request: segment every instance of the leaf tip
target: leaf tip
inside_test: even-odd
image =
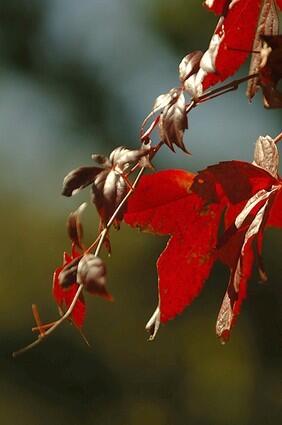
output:
[[[145,327],[146,330],[149,334],[149,341],[153,341],[155,338],[159,328],[160,324],[160,309],[161,308],[157,307],[151,318],[150,318]]]

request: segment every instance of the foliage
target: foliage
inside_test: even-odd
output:
[[[73,245],[71,255],[65,254],[63,265],[55,271],[53,283],[53,295],[58,305],[61,317],[53,323],[42,324],[36,306],[33,310],[39,336],[33,343],[13,354],[19,354],[40,343],[67,319],[71,320],[80,331],[85,319],[84,291],[113,300],[106,288],[106,267],[103,260],[99,257],[102,247],[111,252],[109,232],[113,224],[118,229],[122,220],[131,225],[153,233],[170,235],[169,243],[157,262],[159,281],[159,300],[156,310],[146,326],[153,340],[160,325],[183,311],[199,293],[216,260],[226,263],[230,270],[230,278],[218,317],[216,327],[217,334],[223,342],[227,340],[245,297],[254,262],[254,249],[257,253],[259,271],[262,281],[267,279],[262,260],[263,229],[270,226],[281,227],[281,180],[278,175],[279,156],[276,144],[282,139],[281,133],[275,137],[261,136],[256,142],[253,163],[231,161],[210,166],[196,174],[178,170],[168,170],[141,177],[146,168],[153,169],[151,160],[165,144],[172,152],[177,147],[188,154],[183,138],[188,125],[189,112],[203,103],[237,89],[241,83],[248,81],[247,95],[250,100],[261,87],[265,108],[282,108],[282,95],[279,91],[278,83],[282,76],[281,43],[282,36],[278,35],[278,10],[282,9],[282,1],[270,0],[205,0],[205,6],[220,17],[207,49],[204,53],[196,51],[185,56],[179,66],[179,86],[158,97],[141,127],[140,135],[141,147],[133,150],[118,146],[109,156],[94,154],[93,159],[99,166],[77,168],[67,175],[63,184],[63,195],[71,196],[91,184],[92,199],[100,218],[97,238],[87,249],[82,242],[81,207],[68,218],[68,232]],[[210,87],[233,75],[241,66],[252,53],[249,75],[214,89]]]

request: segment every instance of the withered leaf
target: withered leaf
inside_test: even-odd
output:
[[[180,92],[178,97],[175,101],[164,108],[159,120],[160,137],[163,142],[174,152],[174,144],[186,153],[188,152],[183,142],[183,138],[184,132],[188,127],[188,123],[187,119],[186,110],[185,98],[183,92]]]
[[[141,128],[141,139],[145,144],[149,137],[150,133],[157,124],[158,124],[162,142],[166,144],[173,152],[174,150],[173,144],[177,145],[181,149],[188,154],[183,142],[183,135],[184,131],[187,127],[187,121],[185,99],[183,92],[184,88],[173,88],[168,93],[161,95],[156,99],[151,112],[147,116],[143,122]],[[160,115],[155,119],[147,131],[144,131],[144,127],[152,116],[156,113],[162,111]]]
[[[62,195],[69,197],[76,193],[80,190],[86,187],[92,183],[96,176],[100,173],[102,169],[97,167],[80,167],[74,170],[73,170],[64,177]]]
[[[98,295],[107,299],[108,300],[112,300],[112,297],[109,293],[106,288],[106,268],[105,264],[102,259],[91,254],[85,254],[81,259],[78,266],[77,279],[78,283],[84,285],[87,291],[94,295]]]
[[[92,192],[92,201],[95,205],[98,211],[101,218],[103,225],[109,220],[113,213],[128,191],[128,187],[124,178],[121,174],[113,170],[109,172],[105,170],[104,172],[100,173],[94,181],[92,187],[91,194]],[[122,219],[125,206],[120,210],[116,217],[115,224],[118,228],[118,222]]]
[[[260,15],[258,21],[257,29],[252,48],[253,52],[251,59],[249,71],[249,75],[255,74],[259,72],[261,65],[261,57],[260,52],[263,46],[263,42],[262,35],[277,35],[279,30],[279,24],[277,6],[276,8],[275,0],[264,0],[262,4],[261,9]],[[259,88],[259,76],[248,81],[247,89],[246,94],[250,101],[252,99]]]
[[[74,212],[70,213],[70,214],[67,221],[67,231],[70,238],[73,244],[80,249],[83,249],[82,239],[83,237],[83,228],[80,220],[80,216],[84,209],[85,209],[87,205],[88,204],[84,203],[80,205],[80,207]]]
[[[121,146],[113,150],[109,157],[96,154],[92,155],[92,159],[102,166],[100,167],[81,167],[70,172],[65,178],[63,184],[63,195],[67,196],[71,196],[92,183],[92,200],[96,207],[101,218],[102,225],[106,224],[127,192],[130,184],[125,173],[130,166],[138,164],[141,159],[147,157],[151,148],[142,144],[141,149],[131,150]],[[69,225],[70,237],[77,246],[81,249],[81,242],[77,222],[77,218],[71,216],[71,222]],[[123,215],[124,207],[119,211],[114,223],[117,228]],[[143,164],[149,166],[149,161],[143,161]]]
[[[279,155],[278,151],[277,146],[274,141],[270,136],[260,136],[257,140],[255,147],[254,154],[254,159],[253,164],[258,166],[264,169],[270,173],[273,177],[277,177],[278,170],[279,164]]]
[[[122,146],[121,146],[115,149],[110,155],[109,159],[112,165],[116,170],[117,171],[122,173],[128,169],[132,164],[137,162],[143,157],[147,155],[150,149],[150,145],[143,145],[140,149],[132,150],[126,148]]]
[[[260,82],[262,89],[264,97],[264,106],[267,108],[282,108],[282,94],[277,87],[279,82],[282,77],[282,35],[272,36],[266,36],[265,34],[262,38],[264,42],[263,47],[261,51],[262,61],[262,66],[260,70]]]
[[[162,109],[171,105],[177,101],[179,97],[181,91],[177,88],[172,88],[168,93],[158,96],[155,101],[150,115],[160,111]]]
[[[64,288],[66,288],[76,283],[77,281],[77,272],[78,264],[81,258],[81,256],[74,258],[64,266],[58,276],[59,285]]]

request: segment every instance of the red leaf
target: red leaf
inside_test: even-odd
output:
[[[183,311],[199,293],[212,268],[214,262],[217,258],[230,268],[230,281],[218,317],[216,331],[223,342],[227,340],[237,317],[243,300],[246,295],[248,281],[251,275],[254,261],[253,244],[258,250],[259,273],[262,280],[267,280],[261,256],[263,232],[266,226],[282,226],[282,181],[277,177],[278,153],[274,140],[267,136],[259,138],[256,143],[254,164],[238,161],[230,161],[211,166],[195,175],[179,170],[164,171],[143,177],[129,201],[125,221],[132,226],[158,234],[171,236],[166,247],[157,262],[159,282],[159,302],[158,307],[145,328],[151,332],[151,340],[155,335],[160,322],[165,322]],[[224,210],[225,229],[222,235],[218,237],[220,219]]]
[[[170,170],[143,177],[129,202],[125,220],[129,225],[160,234],[169,234],[171,237],[166,248],[160,257],[157,264],[159,279],[159,297],[161,317],[161,322],[165,322],[183,311],[186,306],[190,304],[199,293],[213,265],[213,251],[215,247],[218,226],[222,209],[220,205],[204,206],[200,197],[196,194],[189,191],[193,178],[192,174],[178,170]]]
[[[268,188],[277,183],[277,180],[265,170],[247,162],[237,161],[226,161],[215,165],[209,166],[198,174],[191,189],[193,191],[200,194],[208,202],[216,202],[222,197],[226,197],[227,203],[236,204],[248,199],[259,190]]]
[[[188,195],[189,189],[193,181],[194,175],[185,171],[179,170],[167,170],[143,177],[130,199],[124,221],[134,227],[139,227],[144,230],[162,235],[175,233],[184,231],[188,221],[188,217],[185,210],[180,208],[183,204],[186,207],[191,208],[192,204],[187,200],[190,195]],[[174,214],[176,209],[179,210],[178,214]]]
[[[224,19],[216,29],[215,33],[222,37],[222,33],[224,35],[218,49],[215,61],[216,74],[209,75],[204,79],[203,84],[204,89],[220,81],[224,80],[235,73],[247,58],[252,48],[254,38],[262,0],[238,0],[236,1],[231,1],[227,12]],[[233,49],[240,49],[243,51],[233,50]]]
[[[256,31],[262,0],[249,0],[215,1],[205,1],[215,13],[222,13],[210,43],[209,49],[205,53],[200,63],[200,68],[196,75],[191,76],[187,81],[187,90],[195,96],[199,96],[209,87],[224,80],[234,74],[246,60],[251,51]]]
[[[207,202],[222,202],[227,208],[225,215],[226,230],[219,240],[217,247],[218,258],[230,268],[230,281],[217,320],[216,332],[223,342],[227,340],[238,315],[242,302],[246,295],[247,283],[252,273],[254,258],[252,246],[255,242],[258,252],[258,270],[262,281],[268,280],[264,268],[261,254],[263,231],[266,226],[273,226],[282,227],[282,213],[281,180],[276,178],[278,165],[278,153],[274,141],[267,136],[257,140],[255,151],[255,162],[266,168],[264,169],[251,164],[234,161],[223,163],[209,167],[196,177],[191,190],[206,196]]]

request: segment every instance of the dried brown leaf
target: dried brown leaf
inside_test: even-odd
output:
[[[267,136],[260,136],[257,140],[255,146],[254,155],[254,159],[253,164],[258,166],[264,169],[269,172],[272,176],[276,178],[277,176],[279,164],[279,155],[278,151],[277,146],[274,141],[270,136],[266,135]]]
[[[112,301],[112,297],[109,293],[106,288],[106,268],[105,264],[102,259],[91,254],[87,254],[82,257],[78,265],[77,278],[78,283],[84,285],[87,291],[94,295],[98,295]]]
[[[282,79],[282,35],[272,36],[267,36],[262,36],[264,43],[261,53],[263,60],[263,65],[260,70],[260,82],[262,89],[264,97],[264,106],[267,108],[282,108],[282,93],[279,91],[278,86],[279,81]]]
[[[179,96],[179,89],[177,88],[172,88],[168,93],[164,94],[161,95],[157,97],[153,105],[152,111],[151,113],[153,114],[170,105],[177,101],[177,100]]]
[[[186,110],[185,98],[183,92],[180,92],[177,100],[173,103],[165,107],[161,115],[159,124],[160,134],[161,140],[174,152],[174,144],[182,150],[187,153],[188,153],[185,146],[183,142],[183,138],[184,132],[188,127],[188,123],[187,119]]]
[[[96,176],[100,173],[102,169],[97,167],[80,167],[74,170],[73,170],[64,177],[62,195],[69,197],[73,195],[82,189],[86,187],[92,183]]]
[[[60,272],[58,277],[59,285],[64,288],[67,288],[77,282],[77,274],[78,264],[81,258],[81,256],[78,257],[76,257],[66,264]]]
[[[88,204],[84,203],[80,205],[80,207],[74,212],[70,213],[70,214],[67,221],[67,231],[70,238],[74,245],[80,249],[83,249],[82,239],[83,237],[83,228],[80,220],[80,216],[84,209],[85,209],[87,205]]]
[[[262,58],[259,52],[261,52],[263,45],[262,35],[277,35],[279,31],[279,23],[277,7],[274,0],[264,0],[262,5],[257,27],[257,29],[252,49],[253,53],[251,59],[249,71],[249,75],[258,73],[262,65]],[[255,77],[248,82],[246,94],[250,101],[253,98],[260,86],[259,81],[259,77]]]

